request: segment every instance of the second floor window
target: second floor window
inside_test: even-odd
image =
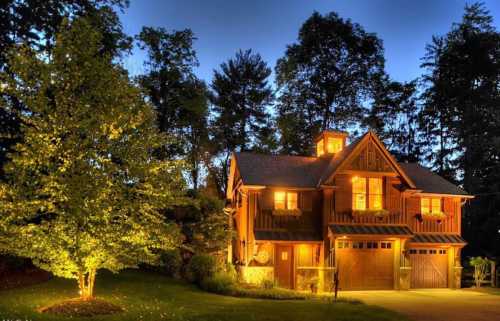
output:
[[[352,192],[353,206],[352,206],[354,210],[360,210],[373,209],[375,210],[382,209],[383,197],[383,182],[382,178],[375,178],[357,177],[352,178]]]
[[[342,150],[342,146],[343,142],[342,138],[333,137],[329,137],[327,141],[327,152],[332,154],[340,152]]]
[[[296,192],[289,192],[277,191],[275,192],[274,193],[274,208],[277,209],[297,209],[298,207],[298,193]]]
[[[422,198],[421,201],[421,213],[423,214],[436,213],[442,213],[441,200],[440,198]]]

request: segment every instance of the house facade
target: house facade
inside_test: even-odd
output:
[[[232,261],[240,267],[241,278],[250,283],[260,283],[268,279],[283,287],[307,291],[313,285],[324,291],[332,291],[334,271],[338,271],[340,290],[393,289],[460,287],[461,271],[460,252],[467,242],[461,237],[461,209],[465,201],[472,197],[463,190],[418,164],[398,163],[372,131],[347,145],[348,133],[325,131],[315,141],[315,157],[265,155],[249,153],[234,153],[232,157],[227,197],[233,207],[232,222],[236,235],[231,245]]]

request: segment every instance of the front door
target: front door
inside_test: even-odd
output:
[[[275,266],[276,280],[279,287],[288,288],[293,288],[293,247],[290,245],[276,245],[276,262]]]

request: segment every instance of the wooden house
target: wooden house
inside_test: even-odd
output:
[[[347,132],[324,131],[315,141],[315,157],[264,155],[244,152],[234,153],[232,157],[227,197],[234,208],[232,220],[236,235],[231,247],[232,261],[239,265],[242,278],[249,283],[260,283],[268,279],[283,287],[304,290],[317,286],[322,291],[331,291],[333,271],[338,270],[340,290],[392,289],[460,287],[461,269],[460,252],[467,242],[461,237],[461,208],[466,200],[472,197],[463,190],[418,164],[397,162],[374,133],[370,131],[347,146]]]

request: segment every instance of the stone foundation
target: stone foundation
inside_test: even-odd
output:
[[[463,267],[459,266],[455,266],[454,268],[453,266],[453,274],[454,272],[453,279],[453,283],[451,286],[452,288],[459,289],[461,288],[461,279]]]
[[[240,280],[245,283],[260,285],[264,280],[269,281],[274,281],[274,267],[264,267],[246,266],[242,266],[239,271]]]

